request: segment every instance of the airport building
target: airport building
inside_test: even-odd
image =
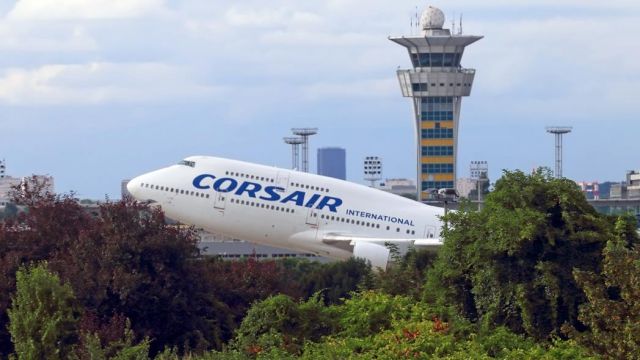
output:
[[[429,6],[423,13],[420,20],[421,34],[417,35],[391,37],[390,40],[406,48],[412,64],[412,69],[397,70],[397,74],[403,96],[413,99],[415,127],[417,170],[417,187],[418,195],[421,200],[427,200],[432,189],[455,188],[459,120],[462,97],[470,95],[476,70],[462,67],[461,62],[465,47],[481,39],[482,36],[463,35],[461,31],[456,32],[455,29],[444,29],[445,18],[442,10]]]
[[[11,198],[12,192],[16,186],[33,181],[40,185],[44,185],[42,190],[47,192],[54,193],[54,181],[53,177],[44,175],[35,175],[32,177],[23,177],[19,178],[10,176],[6,174],[6,164],[5,160],[0,160],[0,208],[4,208],[7,204],[11,202]]]
[[[324,147],[317,150],[317,174],[320,175],[331,177],[343,180],[346,180],[346,151],[344,148],[334,147]]]
[[[378,189],[392,193],[398,195],[407,197],[411,197],[415,196],[416,192],[416,186],[414,182],[410,179],[398,178],[393,178],[389,179],[385,179],[379,186]]]
[[[626,181],[621,183],[612,185],[610,189],[610,199],[640,199],[640,170],[629,170],[626,175]]]

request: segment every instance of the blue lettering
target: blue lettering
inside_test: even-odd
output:
[[[268,186],[264,188],[264,191],[270,196],[260,196],[259,198],[263,200],[270,201],[277,201],[282,197],[275,191],[282,192],[286,189],[281,187],[273,186]]]
[[[304,199],[305,193],[301,191],[295,191],[281,201],[281,203],[286,203],[290,201],[295,201],[296,205],[301,206],[304,204]]]
[[[310,199],[309,199],[305,205],[305,207],[310,208],[312,208],[321,196],[322,195],[317,194],[313,194]],[[349,211],[348,209],[347,211]]]
[[[337,212],[336,208],[342,204],[342,200],[338,198],[327,196],[325,196],[321,201],[317,207],[316,209],[321,210],[326,206],[330,209],[331,212]]]
[[[214,175],[206,174],[202,174],[195,177],[192,182],[193,186],[199,189],[209,189],[212,187],[208,185],[202,185],[202,181],[206,178],[216,179]]]
[[[234,190],[237,186],[238,184],[236,180],[231,178],[222,178],[217,180],[214,184],[214,190],[218,192],[230,192]],[[225,187],[222,186],[226,183],[227,183],[229,184]]]
[[[235,193],[235,195],[241,195],[245,192],[250,196],[248,197],[255,198],[256,196],[256,192],[261,191],[259,190],[263,187],[259,184],[257,183],[247,182],[243,182]]]

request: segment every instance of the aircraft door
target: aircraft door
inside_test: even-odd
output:
[[[277,173],[276,181],[276,185],[285,189],[285,191],[288,187],[289,179],[289,173],[287,172],[282,171]]]
[[[220,192],[216,192],[214,196],[214,208],[220,210],[224,210],[226,205],[226,199],[229,195],[228,193]]]
[[[319,218],[318,210],[317,210],[313,208],[309,208],[307,213],[306,222],[307,225],[311,225],[312,227],[316,227],[318,226]]]
[[[425,229],[425,232],[424,237],[430,239],[437,238],[436,229],[436,227],[427,225]]]

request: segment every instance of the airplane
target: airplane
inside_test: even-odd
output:
[[[440,234],[443,225],[440,218],[444,213],[443,209],[362,185],[324,176],[222,158],[205,156],[191,156],[173,165],[135,177],[127,185],[127,189],[135,200],[158,204],[167,216],[182,223],[254,243],[304,252],[335,259],[364,258],[375,268],[386,269],[394,247],[401,253],[410,247],[436,249],[441,245]]]

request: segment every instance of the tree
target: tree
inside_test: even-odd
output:
[[[316,294],[307,301],[297,302],[285,295],[276,295],[255,303],[249,310],[237,331],[237,335],[233,342],[233,348],[249,355],[256,355],[276,349],[283,350],[291,354],[300,354],[305,341],[318,341],[323,336],[332,333],[337,325],[336,315],[332,308],[326,307],[320,299],[320,295]]]
[[[7,325],[9,321],[6,311],[10,304],[10,295],[16,290],[16,272],[22,265],[51,259],[68,251],[81,233],[91,226],[92,222],[91,218],[84,213],[71,196],[57,196],[47,193],[39,193],[38,187],[32,191],[32,186],[26,185],[14,200],[17,204],[31,204],[26,212],[21,212],[15,217],[0,223],[0,354],[7,355],[13,351],[13,347]]]
[[[7,311],[10,320],[9,329],[18,359],[67,359],[72,352],[74,345],[77,341],[76,331],[79,314],[75,302],[73,291],[68,284],[61,284],[58,276],[48,271],[46,263],[41,264],[26,268],[22,268],[16,273],[17,285],[16,293],[12,298],[12,307]]]
[[[581,333],[574,330],[569,331],[580,343],[606,358],[617,359],[640,359],[640,248],[627,246],[628,237],[637,237],[635,228],[629,229],[628,224],[635,224],[635,218],[620,218],[616,224],[616,232],[609,240],[603,252],[603,269],[600,275],[592,271],[574,271],[574,275],[581,288],[585,291],[588,301],[580,307],[579,319],[588,326],[589,330]]]
[[[322,292],[324,301],[328,304],[334,304],[341,303],[345,298],[349,298],[351,293],[359,289],[367,289],[373,286],[372,282],[373,274],[371,267],[364,259],[358,258],[351,258],[344,261],[337,261],[328,263],[312,262],[305,260],[288,260],[284,263],[286,270],[285,275],[289,282],[296,284],[300,287],[304,298],[309,298],[318,292]]]
[[[519,171],[506,172],[496,183],[494,191],[488,195],[484,208],[479,212],[464,208],[458,212],[451,212],[443,219],[450,225],[443,230],[444,244],[429,275],[424,295],[425,299],[439,305],[444,313],[459,315],[472,321],[481,321],[488,326],[504,325],[516,333],[525,333],[538,339],[545,339],[552,335],[562,336],[560,329],[565,322],[579,329],[584,329],[578,318],[578,306],[586,301],[585,295],[573,279],[572,269],[598,272],[601,267],[601,250],[612,229],[612,223],[604,216],[597,213],[588,203],[575,184],[570,180],[553,178],[548,171],[539,170],[529,176]]]
[[[202,280],[208,278],[198,259],[197,239],[192,229],[166,225],[164,215],[158,210],[152,210],[129,199],[114,203],[108,202],[100,206],[100,213],[66,250],[55,256],[51,263],[72,285],[86,310],[94,312],[100,321],[106,322],[118,313],[131,320],[132,328],[138,339],[148,337],[152,339],[150,351],[152,355],[168,346],[177,346],[181,351],[185,348],[201,350],[222,345],[221,333],[226,321],[226,307],[216,298],[209,283]]]
[[[436,253],[428,250],[418,250],[411,248],[399,261],[391,263],[388,269],[376,273],[374,277],[375,288],[392,295],[399,295],[410,296],[418,300],[421,296],[426,277],[427,270],[431,267],[436,257]]]

